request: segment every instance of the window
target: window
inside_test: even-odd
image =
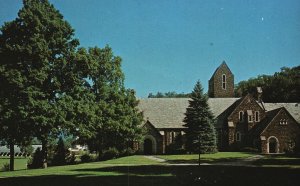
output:
[[[174,142],[176,137],[176,133],[172,131],[169,133],[169,142],[172,143]]]
[[[288,124],[287,119],[280,119],[280,123],[278,124],[283,125],[287,125]]]
[[[174,131],[173,133],[172,131],[172,142],[176,141],[175,140],[175,136],[176,136]]]
[[[252,116],[250,115],[248,115],[248,122],[252,122]]]
[[[222,88],[225,89],[226,89],[226,75],[224,73],[222,76]]]
[[[236,141],[241,141],[241,133],[240,132],[236,132]]]
[[[255,111],[255,122],[259,122],[259,111]]]
[[[241,123],[244,119],[244,113],[245,112],[241,111],[239,113],[239,120]]]
[[[253,114],[252,110],[247,110],[248,123],[249,122],[253,122]]]

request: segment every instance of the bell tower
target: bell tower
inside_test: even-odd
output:
[[[208,93],[209,97],[214,98],[225,98],[234,97],[234,76],[231,71],[227,65],[225,61],[223,61],[221,65],[217,68],[209,81],[209,88]]]

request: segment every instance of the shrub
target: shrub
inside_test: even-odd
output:
[[[75,164],[76,162],[76,158],[75,153],[71,152],[73,153],[69,153],[66,158],[66,164]]]
[[[80,158],[82,163],[90,162],[91,160],[89,153],[86,153],[82,155],[81,156]]]
[[[33,155],[34,151],[34,149],[32,145],[28,145],[26,146],[21,146],[21,151],[24,153],[22,155],[24,156],[25,153],[25,157],[28,153],[30,156]]]
[[[126,148],[128,149],[123,150],[121,154],[119,155],[122,156],[131,156],[137,153],[136,152],[136,151],[131,148]]]
[[[95,154],[91,154],[87,152],[83,154],[82,154],[80,158],[82,163],[91,162],[98,160],[97,159],[97,155]]]
[[[30,169],[39,168],[43,167],[43,160],[42,153],[40,148],[37,148],[33,156],[33,158],[30,158],[27,163],[27,167]]]
[[[101,155],[101,160],[105,160],[114,159],[118,157],[119,157],[119,151],[114,147],[112,148],[110,148],[104,151],[103,152],[102,157]]]
[[[260,151],[256,148],[250,147],[245,147],[240,150],[243,152],[255,152],[255,153]]]
[[[52,164],[55,165],[65,165],[66,163],[66,152],[67,152],[65,148],[64,142],[61,136],[58,141],[57,145],[53,159]]]
[[[9,171],[10,167],[10,164],[8,163],[4,163],[2,166],[1,170],[4,171]]]

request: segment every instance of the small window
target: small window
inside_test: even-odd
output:
[[[259,111],[255,111],[255,122],[259,122]]]
[[[241,123],[244,119],[244,113],[245,112],[241,111],[239,113],[239,120]]]
[[[252,110],[247,110],[248,123],[249,122],[253,122],[253,114]]]
[[[222,87],[225,91],[226,87],[226,75],[224,73],[222,76]]]
[[[236,141],[241,141],[241,133],[240,132],[236,132]]]
[[[252,116],[250,115],[248,115],[248,122],[252,122]]]
[[[176,137],[176,133],[172,131],[169,133],[169,142],[172,143],[174,142]]]
[[[175,140],[175,136],[176,136],[174,131],[173,133],[172,131],[172,142],[176,141]]]
[[[288,123],[286,119],[280,119],[280,123],[278,124],[283,125],[287,125]]]

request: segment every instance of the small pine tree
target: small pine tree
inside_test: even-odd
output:
[[[54,165],[62,165],[66,164],[66,150],[64,142],[62,137],[60,137],[58,141],[54,157],[53,162]]]
[[[186,111],[184,121],[187,128],[187,134],[186,149],[190,152],[211,153],[216,152],[216,137],[215,130],[213,124],[214,123],[213,116],[209,108],[208,102],[208,97],[203,94],[203,89],[201,84],[198,80],[190,96],[191,100],[189,100],[189,106]]]

